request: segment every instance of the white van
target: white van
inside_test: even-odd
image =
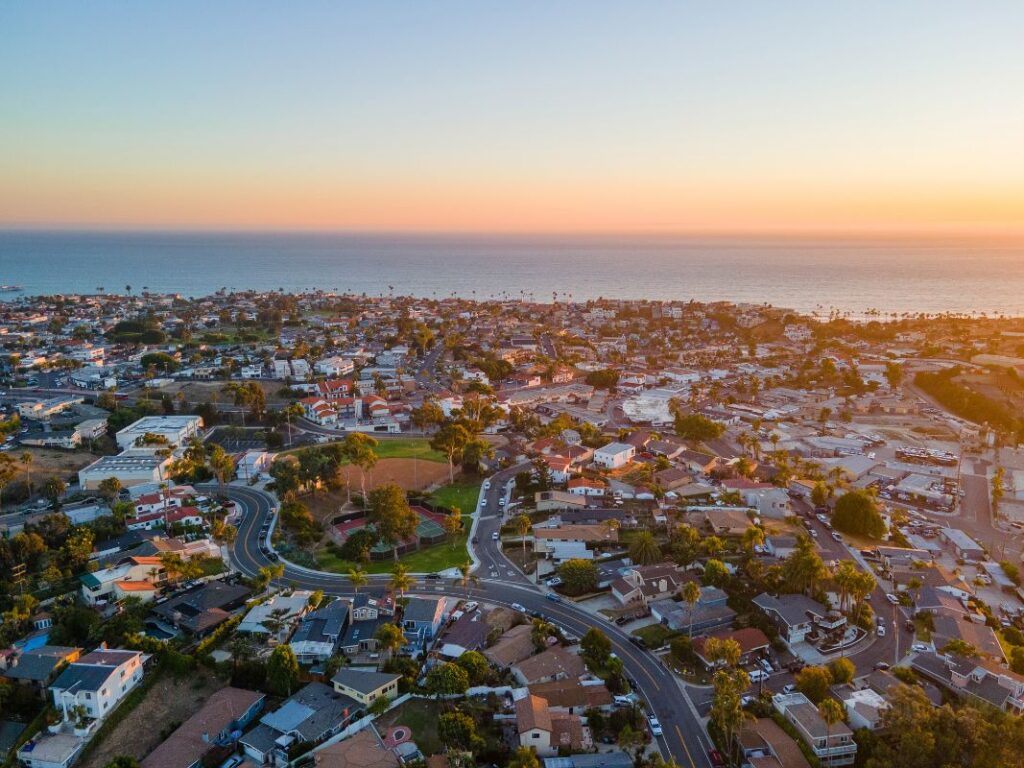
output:
[[[761,669],[754,669],[749,673],[749,677],[752,683],[756,683],[768,680],[769,675]]]

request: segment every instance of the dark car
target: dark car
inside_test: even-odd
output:
[[[631,636],[630,639],[631,642],[641,648],[646,648],[646,643],[642,637],[636,636]]]
[[[479,539],[477,536],[473,536],[475,537],[472,537],[472,543],[479,543]]]

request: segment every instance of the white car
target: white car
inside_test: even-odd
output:
[[[463,612],[468,613],[474,611],[479,607],[479,603],[475,601],[471,601],[466,603],[463,607]]]
[[[523,605],[516,603],[511,604],[512,609],[522,613],[527,613],[527,610]]]
[[[756,683],[765,681],[769,678],[768,674],[761,669],[754,669],[749,673],[749,677],[752,683]]]
[[[890,603],[897,606],[900,602],[899,598],[895,594],[887,593],[886,598]]]
[[[808,532],[811,537],[815,539],[818,538],[818,534],[816,530],[814,529],[809,529]]]
[[[493,532],[491,536],[492,540],[496,541],[499,540],[500,536],[499,537],[499,532],[495,531],[496,532]]]
[[[488,479],[484,481],[483,486],[484,490],[488,490],[489,489],[491,485],[491,481]]]
[[[783,687],[782,692],[784,694],[790,694],[796,691],[796,684],[787,684]]]
[[[663,731],[659,721],[656,717],[653,716],[648,719],[649,726],[654,737],[659,737],[663,735]]]
[[[837,532],[833,532],[831,535],[834,540],[838,542],[842,542],[843,538],[841,534]]]
[[[886,629],[884,625],[880,624],[876,628],[876,632],[877,636],[882,637],[886,636]]]
[[[926,643],[917,642],[912,644],[911,649],[916,652],[926,652],[929,650],[929,646]]]

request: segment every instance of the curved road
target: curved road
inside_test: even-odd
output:
[[[505,558],[491,536],[501,525],[498,500],[506,491],[506,484],[521,468],[513,467],[492,475],[481,517],[476,526],[479,583],[466,589],[453,581],[433,579],[418,580],[413,590],[422,593],[474,599],[507,607],[516,602],[580,636],[597,623],[610,639],[635,687],[661,722],[664,735],[657,740],[661,748],[683,766],[706,768],[711,765],[706,755],[710,744],[693,708],[676,677],[648,652],[637,648],[619,628],[568,602],[550,600]],[[238,524],[238,535],[230,550],[235,566],[246,575],[254,575],[259,569],[272,563],[260,549],[260,530],[275,510],[276,500],[265,492],[248,487],[230,486],[227,495],[240,506],[242,516]],[[345,576],[309,569],[281,560],[285,570],[283,580],[299,587],[341,596],[351,596],[353,591]],[[385,591],[389,574],[372,575],[367,591],[379,593]],[[499,574],[495,579],[488,575],[495,571]]]

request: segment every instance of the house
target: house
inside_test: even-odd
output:
[[[335,691],[355,700],[365,707],[370,707],[377,699],[382,698],[389,700],[396,698],[398,694],[398,682],[402,676],[398,674],[394,674],[342,668],[333,676],[331,681]]]
[[[224,749],[233,747],[237,736],[262,711],[266,698],[264,694],[229,686],[216,691],[179,727],[141,762],[142,768],[199,768],[203,763],[203,758],[218,747]]]
[[[567,492],[553,490],[540,492],[535,493],[535,505],[538,512],[543,511],[559,511],[572,508],[581,508],[586,506],[586,500],[583,496],[571,494]]]
[[[566,485],[568,493],[573,495],[590,496],[604,496],[607,490],[607,484],[599,479],[583,477],[569,479]]]
[[[706,586],[701,588],[700,598],[692,607],[684,602],[678,602],[672,599],[664,599],[650,603],[651,614],[656,620],[674,630],[696,635],[731,625],[736,616],[736,612],[727,606],[728,597],[724,591],[715,587]]]
[[[539,757],[557,754],[559,750],[576,751],[589,748],[592,744],[588,730],[583,727],[580,716],[551,712],[545,699],[531,694],[516,701],[516,725],[520,746],[534,749]]]
[[[960,657],[952,654],[945,656],[934,653],[919,653],[911,660],[911,666],[914,671],[952,692],[977,700],[1015,714],[1024,714],[1024,677],[989,659]]]
[[[353,735],[340,741],[327,743],[313,753],[313,768],[400,768],[402,763],[397,755],[386,747],[375,727],[371,723],[369,727],[360,730]]]
[[[182,629],[195,636],[204,636],[229,619],[232,612],[243,606],[251,592],[250,588],[240,585],[228,584],[219,580],[215,580],[176,596],[154,607],[153,612],[176,628]]]
[[[609,709],[613,703],[613,696],[604,683],[599,681],[558,680],[550,682],[533,684],[528,687],[529,693],[545,699],[550,710],[564,712],[571,714],[582,714],[589,709]]]
[[[692,649],[708,671],[716,667],[703,655],[707,640],[711,638],[722,640],[733,640],[740,646],[740,664],[748,664],[767,651],[770,646],[770,641],[762,631],[755,627],[746,627],[741,629],[720,631],[696,638],[692,641]]]
[[[593,552],[588,549],[589,544],[610,544],[618,542],[618,530],[601,524],[594,525],[561,525],[556,527],[534,526],[534,550],[536,554],[546,556],[558,561],[577,557],[589,559],[593,557]]]
[[[633,768],[634,763],[632,755],[620,750],[615,749],[596,753],[578,753],[564,757],[548,757],[543,760],[544,768]]]
[[[688,516],[696,516],[701,520],[704,527],[719,536],[742,536],[745,531],[754,525],[748,514],[750,510],[744,507],[691,507]]]
[[[448,615],[450,606],[448,597],[413,597],[408,600],[402,615],[403,627],[408,645],[423,649],[435,637]]]
[[[594,462],[605,469],[617,469],[629,463],[635,457],[636,451],[636,447],[627,443],[612,442],[601,448],[596,449],[594,453]]]
[[[804,641],[819,622],[825,628],[832,629],[839,625],[845,624],[845,618],[837,616],[825,606],[802,594],[784,594],[777,597],[764,592],[753,599],[753,603],[759,607],[778,628],[782,639],[790,646]]]
[[[286,638],[292,624],[296,623],[307,611],[312,593],[308,591],[297,590],[290,595],[275,595],[268,600],[251,608],[238,625],[236,632],[271,637],[271,629],[267,627],[268,622],[272,624],[281,620],[282,626],[275,639],[279,642]]]
[[[20,747],[17,753],[18,762],[27,768],[68,768],[78,756],[88,741],[73,734],[60,732],[55,734],[47,734],[30,740]]]
[[[789,496],[784,489],[770,486],[764,487],[751,488],[739,491],[745,503],[756,509],[760,516],[775,519],[783,519],[794,514],[791,505]]]
[[[21,684],[30,685],[43,690],[65,666],[80,659],[82,648],[45,645],[30,650],[20,651],[16,649],[7,659],[0,675]]]
[[[642,566],[635,566],[628,569],[623,576],[612,583],[611,588],[612,595],[623,605],[634,604],[646,605],[650,602],[670,597],[678,592],[685,582],[694,578],[673,563]]]
[[[484,650],[483,654],[491,663],[500,668],[509,667],[531,656],[535,649],[531,635],[531,624],[521,624],[507,630],[491,647]]]
[[[299,662],[305,664],[311,664],[325,661],[333,655],[342,637],[350,619],[352,603],[345,599],[338,599],[303,616],[289,643]]]
[[[846,710],[846,721],[854,731],[863,728],[875,730],[880,727],[883,713],[891,706],[884,696],[870,687],[838,691],[837,695]]]
[[[764,549],[766,553],[781,560],[786,558],[796,550],[798,543],[798,539],[795,535],[783,534],[781,535],[774,535],[765,537]]]
[[[100,720],[107,716],[142,679],[145,658],[140,651],[108,649],[102,647],[81,657],[63,670],[49,687],[55,707],[61,711],[66,722],[73,718],[72,710],[80,706],[87,716],[94,720]]]
[[[166,574],[160,558],[156,556],[129,556],[120,560],[114,565],[89,573],[82,574],[79,578],[81,585],[80,591],[84,602],[88,605],[94,606],[106,601],[122,599],[129,596],[138,598],[144,602],[151,602],[158,594],[160,584],[165,580]]]
[[[772,696],[772,705],[796,730],[800,737],[822,763],[832,766],[852,765],[856,760],[857,744],[853,738],[853,732],[845,723],[839,722],[829,726],[821,717],[816,706],[802,693],[780,694]]]
[[[743,765],[752,768],[810,768],[810,764],[804,755],[798,743],[778,724],[770,718],[755,718],[744,723],[736,737],[738,750],[743,757]]]
[[[559,680],[576,680],[587,672],[586,665],[579,656],[568,651],[561,647],[556,646],[529,657],[511,666],[511,670],[515,678],[523,685],[528,685]]]
[[[457,659],[464,653],[468,651],[480,651],[485,647],[491,628],[486,619],[486,614],[479,609],[469,611],[459,610],[452,614],[453,620],[443,632],[441,636],[440,654],[446,658]]]
[[[262,715],[258,725],[243,736],[239,741],[246,755],[259,765],[286,765],[289,761],[289,750],[294,746],[319,743],[337,734],[354,720],[362,710],[361,705],[353,699],[335,691],[329,686],[318,682],[311,682],[287,699],[276,711]]]
[[[349,657],[362,652],[373,652],[377,650],[378,644],[375,635],[378,625],[392,621],[393,610],[390,604],[365,594],[357,594],[352,598],[347,627],[338,643],[338,648]]]

